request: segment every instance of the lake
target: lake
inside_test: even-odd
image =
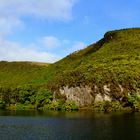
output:
[[[108,114],[94,113],[90,111],[71,112],[48,112],[42,113],[44,112],[30,111],[0,111],[0,140],[140,140],[140,114],[138,113],[131,114],[127,113],[114,113]]]

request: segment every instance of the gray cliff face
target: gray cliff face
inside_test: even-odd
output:
[[[59,91],[60,95],[62,95],[66,97],[66,100],[74,101],[79,107],[84,107],[92,105],[94,102],[105,101],[111,101],[116,100],[121,101],[124,96],[125,95],[127,95],[124,92],[124,88],[120,85],[117,86],[118,90],[117,92],[119,93],[115,93],[113,92],[115,91],[111,90],[110,85],[105,85],[102,87],[102,91],[100,91],[101,86],[100,88],[95,85],[96,86],[92,87],[86,85],[86,86],[69,87],[67,86],[60,88]],[[138,89],[136,94],[140,97],[140,90]],[[129,92],[128,93],[129,95]]]
[[[77,105],[82,107],[83,106],[91,105],[93,103],[94,99],[93,95],[90,93],[92,93],[92,89],[88,86],[76,87],[72,87],[70,88],[67,86],[60,89],[60,94],[66,96],[66,99],[72,101],[74,101]]]

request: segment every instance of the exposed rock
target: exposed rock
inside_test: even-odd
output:
[[[110,91],[109,85],[104,85],[103,87],[104,93],[103,94],[99,93],[96,92],[95,98],[94,102],[98,102],[101,101],[99,102],[104,101],[112,101],[110,93],[111,89]],[[96,88],[95,88],[97,92],[97,89],[99,87],[95,86]],[[98,91],[99,91],[99,90],[98,89]]]
[[[74,101],[79,107],[83,107],[92,105],[95,102],[110,101],[115,100],[117,99],[113,96],[113,91],[111,91],[110,85],[104,85],[102,89],[104,90],[102,91],[100,91],[99,87],[96,85],[92,86],[94,87],[86,86],[69,87],[68,86],[62,87],[63,88],[59,89],[60,95],[62,95],[66,97],[66,100]],[[118,99],[119,101],[123,98],[124,94],[123,95],[124,89],[121,85],[118,85],[120,89],[120,90],[118,94],[119,95],[121,96]],[[139,98],[140,96],[140,89],[137,89],[136,93]],[[128,94],[129,96],[129,93]]]
[[[106,95],[105,93],[104,97],[104,101],[110,101],[111,103],[112,99],[110,96],[111,95]]]
[[[81,107],[91,105],[93,103],[94,99],[94,98],[91,93],[92,93],[92,91],[90,87],[88,86],[73,87],[69,88],[68,86],[64,87],[60,89],[60,93],[61,95],[65,95],[68,101],[69,100],[75,101],[76,104]]]
[[[122,86],[123,85],[119,85],[119,87],[121,91],[122,94],[124,90]]]
[[[104,92],[107,93],[109,93],[111,91],[108,85],[104,85],[103,89],[104,87]]]
[[[94,102],[104,101],[104,99],[102,95],[100,94],[102,93],[100,93],[96,95],[95,98]]]
[[[110,95],[105,95],[107,94],[102,95],[100,92],[99,94],[95,95],[95,99],[94,102],[98,102],[107,101],[112,101],[112,97],[111,99]]]

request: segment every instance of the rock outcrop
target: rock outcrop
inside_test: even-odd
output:
[[[81,107],[91,105],[93,103],[94,99],[93,94],[92,96],[92,91],[91,87],[87,86],[75,87],[68,88],[70,87],[67,86],[60,89],[60,94],[67,97],[65,98],[68,100],[74,101],[77,105]]]
[[[70,87],[66,86],[59,89],[59,91],[60,95],[65,96],[66,100],[74,101],[79,107],[83,107],[92,105],[94,102],[107,101],[111,101],[109,102],[116,100],[121,101],[123,99],[124,95],[127,95],[124,92],[124,88],[120,85],[118,85],[119,93],[117,93],[117,97],[115,97],[115,94],[113,90],[111,90],[110,85],[104,85],[102,88],[102,92],[99,87],[96,86],[98,85],[94,85],[94,87],[92,87],[87,85],[85,86]],[[139,96],[140,96],[140,90],[138,89],[136,94]],[[128,93],[129,95],[129,92]]]

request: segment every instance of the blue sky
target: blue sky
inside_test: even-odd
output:
[[[136,27],[140,27],[140,7],[139,9],[140,1],[138,0],[99,0],[39,0],[4,0],[0,0],[0,60],[15,61],[33,61],[50,62],[54,62],[77,50],[84,48],[92,43],[97,41],[102,38],[105,32],[111,30],[125,28]]]

